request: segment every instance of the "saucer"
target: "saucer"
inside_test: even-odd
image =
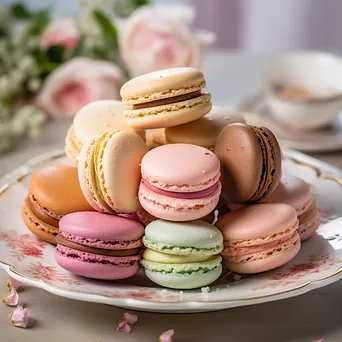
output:
[[[332,123],[328,126],[319,130],[301,130],[282,124],[274,118],[271,111],[267,105],[263,93],[258,93],[248,97],[240,103],[238,109],[243,112],[246,119],[249,124],[264,126],[268,127],[276,136],[283,147],[290,148],[305,152],[323,152],[334,151],[342,149],[342,113],[340,113]]]

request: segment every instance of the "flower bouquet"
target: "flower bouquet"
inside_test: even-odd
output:
[[[149,4],[147,0],[118,0],[114,2],[81,0],[77,17],[52,18],[51,8],[34,12],[21,3],[15,4],[8,8],[0,10],[0,152],[8,150],[19,137],[35,138],[39,133],[42,125],[47,118],[73,117],[81,107],[92,101],[104,99],[119,99],[119,88],[128,78],[159,69],[182,66],[200,67],[201,61],[201,48],[214,40],[214,36],[209,32],[191,30],[190,25],[194,22],[195,13],[192,7],[183,5],[171,6]]]

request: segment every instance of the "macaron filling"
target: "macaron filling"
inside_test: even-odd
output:
[[[146,270],[163,274],[178,274],[183,275],[200,274],[204,274],[209,272],[215,269],[221,265],[222,258],[218,255],[213,255],[209,260],[197,262],[183,263],[163,263],[151,261],[143,258],[140,263],[144,266]]]
[[[80,261],[91,263],[96,263],[108,265],[113,265],[123,267],[131,266],[135,264],[140,259],[140,255],[124,256],[117,257],[115,256],[103,255],[81,251],[58,244],[56,248],[56,253],[68,258],[82,260]]]
[[[180,192],[172,191],[161,189],[153,185],[145,179],[142,179],[142,183],[151,191],[155,192],[155,193],[169,197],[184,199],[198,199],[211,196],[212,195],[216,192],[219,186],[219,182],[218,182],[206,189],[198,191],[192,192]]]
[[[54,215],[55,217],[51,216],[51,212],[47,209],[40,205],[32,193],[30,193],[28,197],[27,203],[30,209],[35,216],[42,221],[55,227],[58,227],[59,221],[59,217],[62,215]]]
[[[135,109],[141,109],[159,106],[171,104],[188,100],[198,97],[202,95],[201,90],[197,90],[197,91],[172,97],[166,98],[145,103],[134,104],[132,108]]]
[[[253,202],[262,200],[266,195],[267,191],[270,187],[275,170],[274,168],[269,172],[268,167],[269,167],[268,162],[269,154],[266,147],[265,138],[266,133],[259,127],[253,126],[249,126],[259,141],[262,152],[263,159],[262,168],[259,185],[257,189],[249,201],[249,202]],[[271,152],[273,159],[274,155],[273,148],[270,141],[268,141],[271,148]],[[268,177],[268,173],[272,174],[271,177],[272,178]],[[270,180],[267,182],[268,178]]]
[[[85,252],[102,255],[113,256],[129,256],[139,254],[140,250],[140,248],[129,249],[121,250],[115,250],[105,249],[87,246],[88,245],[82,245],[71,241],[59,234],[59,235],[56,236],[56,240],[57,244],[70,248]]]

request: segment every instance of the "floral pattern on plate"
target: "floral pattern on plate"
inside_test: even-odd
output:
[[[289,263],[273,271],[251,276],[240,276],[224,271],[221,277],[209,287],[195,290],[181,291],[161,288],[149,281],[142,270],[135,276],[127,280],[115,281],[97,281],[76,276],[59,267],[54,258],[54,246],[39,240],[27,230],[21,219],[20,211],[27,192],[30,174],[41,166],[51,164],[64,164],[68,161],[61,152],[53,152],[31,161],[0,181],[0,265],[13,277],[25,283],[42,288],[55,294],[76,299],[102,303],[140,310],[166,312],[197,312],[215,310],[259,303],[291,297],[328,284],[342,278],[342,207],[342,174],[340,170],[294,151],[284,151],[283,172],[299,176],[311,184],[316,195],[321,215],[321,226],[314,237],[303,243],[300,253]]]

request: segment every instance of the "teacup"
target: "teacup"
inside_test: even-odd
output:
[[[264,75],[265,95],[266,102],[270,109],[273,115],[279,122],[299,128],[306,129],[316,129],[327,125],[335,118],[342,106],[342,59],[332,54],[320,52],[300,52],[284,55],[282,56],[269,65]]]

